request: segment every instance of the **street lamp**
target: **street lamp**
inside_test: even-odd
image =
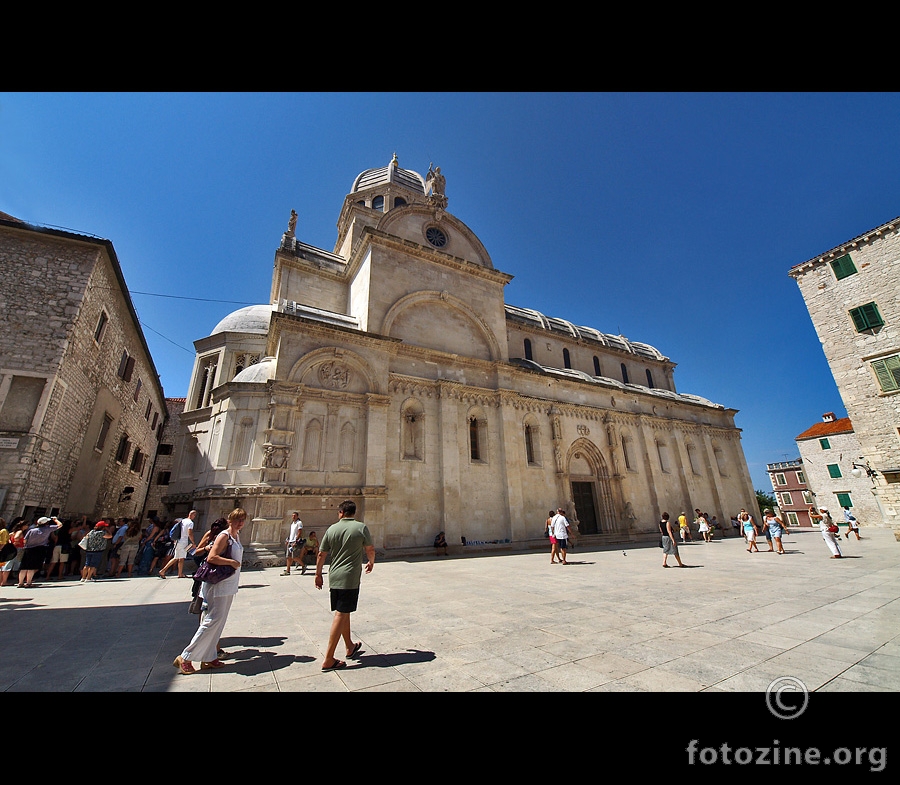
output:
[[[854,462],[852,466],[851,474],[856,478],[860,478],[865,473],[874,482],[875,477],[877,476],[877,471],[871,467],[868,461],[861,455],[859,459],[865,461],[865,465],[861,465]]]

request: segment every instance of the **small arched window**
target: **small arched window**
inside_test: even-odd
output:
[[[487,429],[487,421],[484,412],[478,406],[469,411],[467,418],[468,422],[468,431],[470,454],[470,458],[471,462],[486,463],[488,458]]]
[[[380,211],[383,211],[384,207],[384,196],[379,195],[373,198],[372,203],[372,209]]]
[[[600,362],[598,356],[593,356],[594,374],[597,376],[602,376]]]
[[[621,363],[620,366],[622,377],[623,383],[628,384],[629,382],[627,369],[624,363]]]
[[[524,345],[525,359],[529,360],[533,360],[532,344],[530,339],[525,338],[524,341]]]
[[[407,204],[406,200],[401,197],[396,197],[394,201],[394,207],[401,207],[406,205]]]
[[[563,351],[564,367],[567,369],[571,369],[571,362],[570,353],[568,349],[564,347]]]

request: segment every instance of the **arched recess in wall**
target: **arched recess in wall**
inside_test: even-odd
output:
[[[355,393],[373,392],[379,394],[386,393],[368,362],[354,351],[332,347],[324,347],[310,352],[298,360],[289,371],[287,380],[314,388],[335,390],[340,392]]]
[[[254,421],[252,417],[246,416],[241,418],[234,430],[230,460],[228,465],[235,466],[249,466],[252,444],[253,446],[253,431]]]
[[[723,449],[716,443],[713,443],[712,447],[718,471],[721,477],[728,477],[728,468],[727,463]]]
[[[338,471],[354,471],[354,467],[356,450],[356,428],[353,423],[348,421],[343,423],[340,432],[338,463]]]
[[[586,438],[578,438],[570,447],[567,453],[565,466],[570,486],[571,497],[577,514],[580,534],[590,534],[607,533],[618,529],[615,500],[611,474],[608,465],[599,448]]]
[[[467,357],[473,357],[493,361],[499,360],[502,356],[499,342],[484,320],[462,300],[446,292],[420,291],[402,297],[390,308],[377,332],[410,344]]]
[[[301,462],[301,468],[305,470],[317,471],[321,470],[322,452],[322,439],[323,429],[322,422],[317,418],[313,418],[306,423],[303,434],[303,444]]]
[[[685,449],[687,453],[689,465],[692,473],[695,475],[702,475],[701,466],[697,449],[696,448],[692,441],[685,441]]]
[[[400,413],[400,455],[402,460],[419,461],[424,460],[425,452],[425,414],[423,405],[418,399],[410,397],[405,400],[401,406]]]
[[[638,471],[638,464],[635,443],[633,437],[629,431],[621,429],[621,440],[624,468],[629,471]]]

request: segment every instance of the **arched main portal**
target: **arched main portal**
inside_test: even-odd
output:
[[[594,534],[607,533],[616,529],[615,506],[610,474],[606,462],[598,448],[591,442],[586,439],[578,439],[569,449],[567,457],[567,474],[580,534]]]

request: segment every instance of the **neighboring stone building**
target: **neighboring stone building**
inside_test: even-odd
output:
[[[795,438],[804,464],[807,481],[817,507],[826,506],[837,521],[843,520],[842,507],[850,506],[861,525],[879,524],[882,517],[873,492],[874,482],[865,471],[855,467],[865,467],[860,461],[860,444],[849,418],[836,418],[833,412],[824,414],[821,422],[815,424]]]
[[[815,504],[815,499],[807,484],[803,459],[767,464],[767,469],[775,496],[778,512],[785,523],[794,526],[811,527],[813,522],[808,512],[809,506]]]
[[[141,511],[160,432],[166,420],[164,395],[111,241],[30,225],[0,213],[0,514],[7,520],[19,515],[29,518],[48,512],[65,517],[135,516]]]
[[[872,490],[878,513],[867,523],[888,526],[900,530],[900,221],[899,217],[790,269],[789,274],[798,284],[860,446],[854,453],[854,460],[874,470]]]
[[[168,493],[176,458],[174,447],[175,440],[180,430],[180,416],[185,404],[185,398],[165,398],[168,417],[159,441],[155,463],[152,468],[148,490],[142,513],[143,520],[155,517],[162,521],[172,520],[177,516],[169,509],[164,500]]]
[[[504,303],[504,288],[512,276],[496,270],[486,248],[468,226],[451,214],[439,167],[425,176],[399,167],[396,157],[388,166],[364,171],[353,182],[340,213],[333,252],[309,246],[295,237],[297,215],[293,212],[275,255],[270,302],[232,312],[195,344],[197,356],[175,449],[180,458],[165,503],[180,514],[195,506],[208,521],[241,504],[253,519],[244,541],[281,548],[291,510],[298,510],[305,526],[322,530],[337,519],[336,507],[345,497],[354,499],[380,550],[430,547],[435,534],[443,529],[449,542],[539,543],[548,509],[565,505],[582,538],[629,540],[654,536],[660,512],[700,507],[722,518],[756,499],[731,409],[674,389],[673,362],[651,346]]]

